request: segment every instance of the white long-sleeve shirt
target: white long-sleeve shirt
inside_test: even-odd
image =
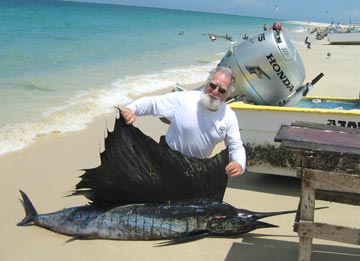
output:
[[[171,122],[166,134],[166,142],[170,148],[180,152],[185,155],[200,158],[208,158],[211,154],[216,144],[224,140],[226,145],[229,149],[229,154],[231,161],[237,161],[245,171],[246,161],[246,153],[241,138],[237,118],[234,112],[226,105],[222,106],[217,111],[212,111],[206,108],[200,100],[201,91],[185,91],[183,92],[174,92],[158,96],[150,96],[141,98],[126,106],[138,116],[143,115],[151,115],[164,116]]]

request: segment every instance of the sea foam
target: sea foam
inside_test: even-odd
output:
[[[216,61],[199,66],[192,66],[180,68],[172,68],[146,75],[142,75],[130,76],[118,79],[110,84],[109,88],[97,90],[90,90],[80,93],[74,97],[65,105],[52,108],[43,113],[39,119],[33,121],[7,125],[0,130],[0,155],[13,151],[16,151],[26,147],[36,141],[38,137],[54,133],[64,133],[78,131],[85,129],[90,122],[98,116],[112,111],[117,107],[123,107],[137,97],[148,95],[152,93],[167,89],[177,83],[181,83],[182,85],[201,84],[206,78],[210,70],[216,66]]]

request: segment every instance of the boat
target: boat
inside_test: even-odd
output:
[[[297,177],[296,171],[294,155],[279,147],[280,144],[274,141],[276,134],[282,125],[290,125],[294,121],[299,121],[310,122],[335,126],[355,128],[360,128],[360,99],[356,98],[345,98],[308,96],[301,99],[295,106],[289,107],[248,104],[243,102],[232,102],[229,105],[235,112],[239,121],[241,136],[247,151],[247,169],[251,172]]]
[[[273,141],[282,124],[290,125],[293,121],[301,121],[355,128],[360,128],[360,105],[358,97],[354,99],[323,97],[308,97],[307,94],[325,74],[319,73],[311,82],[303,84],[305,77],[305,69],[300,56],[292,42],[284,31],[271,31],[273,32],[262,33],[232,46],[219,63],[220,66],[230,67],[235,74],[235,90],[227,102],[236,113],[240,126],[241,135],[247,151],[247,169],[252,172],[289,176],[296,176],[295,163],[295,155],[281,148],[279,144]]]
[[[241,135],[247,154],[247,170],[251,172],[258,173],[293,177],[297,177],[295,162],[295,154],[281,148],[279,143],[275,141],[275,136],[282,125],[291,125],[293,121],[315,123],[341,127],[354,128],[360,129],[360,93],[358,98],[333,97],[313,96],[304,96],[295,104],[291,101],[291,106],[267,105],[260,105],[246,102],[246,100],[228,99],[227,104],[235,113],[239,122]],[[181,85],[177,84],[173,91],[187,91]],[[160,119],[165,123],[170,123],[164,118]],[[307,86],[312,85],[308,83]]]
[[[332,44],[360,44],[360,31],[356,32],[348,32],[328,33],[328,41]]]
[[[347,28],[334,28],[330,29],[327,35],[328,37],[328,41],[332,44],[360,44],[360,29],[356,27],[351,27]]]
[[[305,74],[305,69],[296,48],[284,32],[271,31],[257,35],[247,40],[231,46],[218,65],[231,68],[235,77],[235,90],[228,98],[227,103],[235,112],[239,121],[241,136],[247,152],[247,169],[252,172],[296,177],[294,155],[280,148],[280,144],[274,141],[277,132],[283,124],[289,125],[294,121],[301,121],[355,128],[360,128],[360,102],[358,97],[353,99],[330,97],[310,97],[306,95],[325,74],[321,73],[310,82],[303,85]],[[179,84],[175,86],[174,91],[187,91]],[[201,86],[196,89],[204,88]]]

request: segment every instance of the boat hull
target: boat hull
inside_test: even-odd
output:
[[[309,104],[309,107],[288,107],[252,105],[239,102],[234,102],[229,105],[235,112],[239,121],[242,139],[246,145],[248,160],[247,169],[252,172],[289,176],[296,176],[296,171],[294,165],[294,160],[289,152],[279,148],[280,144],[273,141],[281,125],[289,125],[294,121],[303,121],[345,127],[360,128],[360,107],[358,99],[354,99],[315,97],[308,97],[301,100],[302,105]],[[325,108],[330,101],[336,104],[337,108]],[[337,105],[343,104],[342,107]]]
[[[337,33],[329,33],[328,35],[328,39],[331,44],[360,44],[360,32],[339,32]]]

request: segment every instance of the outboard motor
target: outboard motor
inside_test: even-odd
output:
[[[305,86],[301,86],[305,78],[305,71],[303,63],[295,47],[284,31],[269,31],[256,36],[232,46],[220,62],[219,66],[231,67],[235,75],[235,90],[231,98],[236,97],[242,97],[258,105],[284,105],[294,93],[298,93]]]

